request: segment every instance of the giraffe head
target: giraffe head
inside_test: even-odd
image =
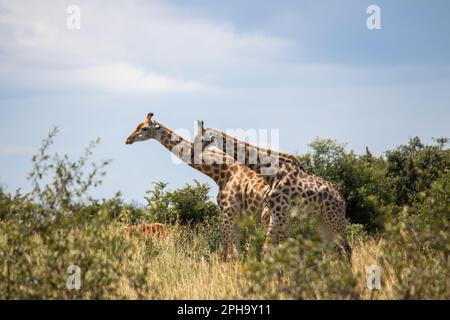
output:
[[[222,151],[224,151],[225,150],[224,145],[225,140],[221,134],[217,131],[213,129],[209,128],[204,128],[203,125],[203,120],[202,123],[201,131],[202,150],[206,150],[209,146],[214,146],[218,148]]]
[[[149,113],[146,118],[145,121],[140,123],[137,127],[129,136],[126,141],[126,144],[130,144],[135,143],[133,142],[143,141],[155,138],[156,135],[160,128],[160,126],[157,122],[153,121],[152,122],[153,113]]]

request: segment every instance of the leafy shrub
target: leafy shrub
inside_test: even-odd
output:
[[[292,224],[296,231],[291,233],[289,238],[276,248],[272,248],[271,252],[260,260],[254,259],[246,263],[245,269],[251,280],[251,285],[249,289],[249,294],[255,294],[263,298],[278,299],[355,299],[360,296],[356,288],[356,277],[352,274],[351,267],[335,249],[323,243],[317,230],[317,222],[312,215],[299,211],[293,218]]]
[[[418,200],[419,194],[430,188],[433,182],[447,172],[450,167],[450,150],[445,148],[448,143],[448,139],[443,138],[435,139],[435,145],[424,145],[419,138],[415,137],[406,145],[402,145],[392,151],[387,151],[387,176],[390,180],[395,196],[395,200],[398,205],[411,205]]]
[[[148,218],[152,221],[156,221],[168,224],[180,223],[182,225],[195,225],[203,222],[212,220],[217,222],[220,217],[220,211],[217,205],[210,200],[208,194],[210,189],[208,185],[195,181],[195,185],[187,185],[181,189],[170,191],[166,191],[167,183],[157,182],[152,190],[147,191],[150,196],[146,197],[147,203],[147,212]]]
[[[417,138],[413,138],[408,145],[401,146],[383,156],[375,157],[367,150],[365,155],[356,155],[352,152],[346,152],[344,146],[330,140],[317,140],[311,144],[312,152],[300,157],[307,170],[334,182],[342,193],[347,203],[347,214],[352,223],[348,224],[347,231],[350,241],[356,249],[354,258],[360,272],[344,263],[334,250],[324,246],[321,242],[316,229],[317,222],[306,212],[293,211],[287,241],[273,250],[269,255],[246,264],[247,271],[251,281],[249,292],[263,298],[318,299],[334,299],[377,298],[381,296],[391,299],[450,299],[450,283],[448,277],[450,246],[449,228],[450,222],[450,157],[446,139],[437,139],[433,145],[425,145]],[[372,291],[368,295],[362,270],[368,266],[368,258],[381,268],[382,292]],[[367,252],[368,247],[373,252]]]
[[[369,151],[364,155],[357,155],[352,152],[347,153],[344,145],[329,139],[324,140],[317,140],[310,144],[312,151],[300,157],[300,161],[304,164],[306,169],[312,173],[333,182],[341,192],[346,202],[347,210],[347,215],[351,222],[365,225],[370,230],[378,229],[381,225],[374,219],[378,214],[374,199],[389,202],[390,197],[389,190],[386,186],[387,182],[384,178],[385,172],[385,164],[383,158],[373,157]]]
[[[432,183],[429,189],[419,194],[419,200],[415,202],[411,209],[412,212],[420,217],[422,223],[436,225],[439,227],[442,223],[448,226],[450,218],[450,171],[448,171],[438,179]]]
[[[42,145],[37,154],[32,157],[33,168],[28,177],[32,184],[32,188],[31,196],[39,202],[44,207],[50,209],[62,209],[68,211],[74,203],[84,200],[93,200],[90,198],[84,199],[88,191],[91,187],[99,187],[102,183],[102,177],[107,173],[103,169],[111,162],[108,160],[103,160],[99,166],[93,162],[90,170],[86,175],[84,170],[91,156],[96,145],[101,141],[98,137],[95,141],[91,141],[79,159],[71,161],[67,155],[60,156],[57,152],[52,155],[48,154],[49,149],[52,144],[59,130],[55,127],[49,134],[47,138],[42,141]],[[51,175],[50,182],[46,179],[48,175]]]
[[[136,250],[136,243],[126,236],[111,218],[121,210],[121,201],[116,199],[100,203],[84,198],[88,189],[99,185],[103,174],[94,163],[92,171],[85,178],[82,172],[86,162],[92,152],[93,144],[78,161],[71,162],[68,157],[51,156],[47,153],[57,132],[56,128],[43,143],[38,155],[33,157],[34,165],[30,175],[34,190],[29,194],[23,195],[18,192],[14,195],[0,192],[0,263],[2,270],[0,277],[0,297],[8,299],[65,298],[98,298],[121,297],[123,283],[133,288],[136,296],[141,296],[149,290],[145,279],[149,273],[145,264],[128,268],[133,261],[133,254]],[[72,264],[80,267],[82,274],[82,290],[71,291],[66,288],[67,268]]]
[[[448,276],[450,252],[449,219],[442,219],[437,223],[423,225],[420,216],[413,214],[405,207],[401,214],[394,217],[386,224],[386,229],[384,245],[381,251],[380,260],[381,269],[387,270],[391,269],[393,288],[393,296],[397,299],[450,299],[450,282]]]
[[[404,205],[413,206],[424,199],[431,190],[435,182],[447,175],[450,164],[450,151],[447,146],[449,140],[445,138],[435,139],[435,144],[425,145],[417,137],[410,140],[408,144],[387,152],[384,156],[374,157],[367,148],[366,154],[356,155],[353,151],[345,152],[345,146],[329,139],[317,140],[310,144],[311,152],[298,157],[307,170],[312,173],[334,182],[344,197],[347,205],[347,215],[351,222],[364,225],[367,230],[372,232],[381,229],[385,222],[385,212],[389,211],[395,214],[400,213]]]
[[[56,299],[80,298],[101,299],[121,296],[121,288],[124,278],[134,288],[137,295],[148,294],[147,282],[142,280],[146,278],[149,272],[145,265],[138,267],[129,268],[133,260],[133,253],[137,250],[136,243],[131,240],[108,220],[98,216],[88,221],[83,215],[69,215],[58,223],[51,223],[46,226],[45,231],[33,232],[33,225],[19,223],[20,218],[7,221],[0,221],[0,245],[4,248],[0,253],[0,262],[4,269],[0,276],[0,297],[7,299]],[[65,270],[71,265],[78,265],[81,270],[81,290],[68,290],[66,284],[68,275]]]
[[[351,243],[352,243],[357,239],[362,241],[366,241],[369,239],[369,235],[366,230],[362,224],[358,224],[348,223],[347,226],[347,235],[350,242]]]

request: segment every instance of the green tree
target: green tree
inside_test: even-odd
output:
[[[150,220],[165,223],[173,224],[177,222],[183,225],[189,224],[193,225],[213,219],[217,219],[220,215],[220,211],[217,205],[209,199],[209,194],[210,186],[195,181],[193,185],[186,184],[183,188],[172,191],[166,191],[167,183],[160,182],[156,182],[153,189],[146,192],[150,195],[146,197],[147,203],[148,216]]]
[[[445,148],[448,144],[448,139],[444,138],[435,139],[435,144],[431,145],[426,145],[417,137],[410,139],[408,144],[400,146],[394,150],[386,152],[387,168],[387,176],[390,180],[395,196],[395,201],[397,205],[411,205],[418,200],[419,194],[425,191],[431,187],[432,183],[447,173],[450,167],[450,150]]]
[[[329,139],[321,140],[317,139],[309,145],[312,151],[298,158],[303,163],[307,171],[330,181],[334,183],[345,199],[347,208],[347,216],[351,222],[365,225],[369,229],[381,227],[376,218],[378,214],[377,203],[382,202],[389,202],[392,196],[386,186],[387,182],[385,178],[386,165],[385,160],[381,157],[375,157],[367,150],[366,154],[362,155],[356,155],[353,151],[349,152],[345,152],[345,145]]]

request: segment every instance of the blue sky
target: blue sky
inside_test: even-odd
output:
[[[157,120],[173,129],[185,128],[193,132],[196,119],[204,119],[206,126],[221,129],[280,129],[280,150],[293,153],[305,153],[308,144],[317,137],[335,139],[348,144],[348,148],[361,153],[367,145],[377,155],[417,135],[427,141],[439,136],[450,136],[450,43],[447,39],[450,29],[450,3],[444,0],[422,1],[333,0],[323,1],[42,1],[0,1],[0,183],[10,191],[29,187],[25,177],[31,166],[30,158],[53,124],[61,129],[53,150],[77,157],[92,138],[101,137],[102,142],[94,156],[98,159],[112,159],[104,185],[94,194],[107,198],[120,189],[127,200],[141,200],[153,181],[168,181],[173,189],[195,179],[213,184],[212,180],[185,165],[174,165],[168,151],[155,141],[126,146],[124,140],[138,122],[151,110]],[[368,31],[366,9],[372,3],[381,8],[381,30]],[[67,30],[67,5],[76,4],[81,8],[81,30]]]

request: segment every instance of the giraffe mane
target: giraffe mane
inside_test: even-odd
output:
[[[227,134],[225,132],[212,128],[206,128],[205,131],[211,131],[220,135],[225,138],[229,138],[233,139],[235,143],[245,146],[247,148],[254,148],[258,153],[260,152],[268,154],[277,155],[280,157],[292,160],[293,161],[297,162],[300,164],[297,158],[293,155],[273,150],[274,149],[263,148],[249,143],[245,141],[240,140],[237,138]]]

